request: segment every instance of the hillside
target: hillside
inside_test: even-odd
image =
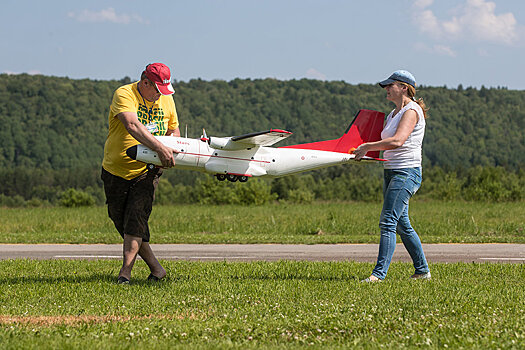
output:
[[[55,77],[2,74],[0,78],[0,176],[0,196],[20,196],[26,200],[33,198],[54,201],[61,190],[72,187],[100,191],[99,173],[104,144],[107,133],[107,115],[113,92],[119,86],[130,81],[128,77],[118,81],[75,80]],[[314,80],[279,81],[272,79],[256,80],[204,81],[198,79],[187,82],[175,82],[175,99],[183,135],[187,125],[189,137],[199,137],[203,128],[212,136],[230,136],[274,128],[287,129],[295,134],[278,145],[310,142],[340,137],[359,109],[373,109],[388,113],[394,106],[385,99],[385,91],[375,85],[351,85],[340,81],[325,82]],[[515,188],[525,169],[525,92],[504,89],[466,88],[459,86],[456,90],[443,87],[422,87],[418,92],[430,108],[423,150],[427,181],[431,182],[425,188],[449,192],[440,196],[454,196],[455,188],[466,188],[474,183],[485,183],[485,179],[500,179],[509,188],[506,193],[523,193]],[[316,198],[367,199],[371,193],[380,197],[379,167],[334,167],[313,173],[314,179],[306,179],[303,187],[319,186],[314,190]],[[173,184],[193,185],[197,177],[195,172],[171,171],[164,177]],[[273,190],[282,192],[300,183],[292,178],[273,182]],[[342,197],[336,179],[354,192],[348,197]],[[492,191],[497,197],[502,191],[495,186]],[[508,194],[509,198],[522,198],[523,194],[515,195]],[[363,182],[374,176],[373,184]],[[371,190],[355,195],[368,186]],[[498,167],[496,171],[482,169]],[[334,184],[323,184],[323,179]]]
[[[198,137],[203,127],[212,135],[222,136],[240,134],[272,128],[291,130],[295,134],[285,142],[289,144],[339,137],[358,110],[364,108],[389,112],[393,105],[386,100],[384,91],[373,85],[352,85],[342,82],[324,82],[313,80],[278,81],[273,79],[257,80],[236,80],[228,82],[195,80],[175,83],[176,92],[175,96],[182,132],[187,124],[190,137]],[[0,120],[3,126],[0,132],[0,164],[1,168],[26,167],[48,169],[91,168],[99,165],[107,130],[107,112],[114,88],[130,80],[114,81],[73,80],[67,78],[21,75],[0,75]],[[431,108],[424,148],[425,165],[436,165],[446,169],[468,168],[474,166],[500,166],[516,170],[525,163],[525,92],[502,89],[449,89],[442,87],[422,87],[418,93]]]

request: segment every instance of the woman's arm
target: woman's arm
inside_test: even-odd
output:
[[[414,129],[418,121],[418,116],[415,110],[409,109],[402,116],[395,134],[391,137],[378,141],[361,144],[353,153],[355,156],[355,160],[359,160],[363,158],[368,151],[376,151],[396,149],[404,144]]]

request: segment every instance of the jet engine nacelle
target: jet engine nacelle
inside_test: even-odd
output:
[[[208,141],[209,144],[211,148],[223,150],[242,150],[252,147],[254,147],[249,145],[237,142],[231,140],[231,138],[210,137]]]

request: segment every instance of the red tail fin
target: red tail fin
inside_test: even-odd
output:
[[[368,142],[377,141],[381,139],[381,132],[383,128],[384,117],[384,113],[371,110],[366,110],[364,109],[359,111],[353,121],[348,128],[343,136],[337,139],[310,143],[287,146],[282,147],[285,148],[310,149],[328,151],[343,153],[350,153],[354,147],[356,148],[363,143]],[[368,153],[365,155],[375,158],[379,158],[379,151],[373,151]]]

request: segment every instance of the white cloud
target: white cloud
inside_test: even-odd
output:
[[[428,8],[433,4],[433,0],[414,0],[414,22],[421,32],[427,34],[439,40],[464,39],[499,43],[510,45],[514,44],[519,39],[517,21],[512,13],[496,14],[496,3],[484,0],[468,0],[458,8],[458,13],[449,20],[441,20],[436,17],[434,12]]]
[[[468,10],[464,16],[460,20],[465,27],[468,27],[473,35],[480,40],[485,40],[498,42],[501,41],[507,44],[511,44],[515,42],[517,38],[517,34],[516,27],[517,21],[512,13],[507,13],[499,15],[495,15],[495,3],[491,2],[485,2],[482,0],[468,0]]]
[[[490,55],[488,51],[485,49],[482,48],[478,49],[478,55],[484,57],[489,57]]]
[[[441,56],[456,57],[457,55],[455,51],[450,47],[449,46],[436,44],[436,45],[429,46],[423,43],[417,43],[413,46],[416,50],[431,54],[439,55]]]
[[[434,45],[432,49],[436,53],[443,56],[456,57],[456,54],[453,49],[447,46],[443,45]]]
[[[306,71],[306,77],[311,79],[326,80],[326,75],[320,72],[313,68],[311,68]]]
[[[432,0],[415,0],[414,2],[414,6],[417,8],[424,8],[428,7],[433,4],[434,1]]]
[[[80,22],[107,22],[119,24],[128,24],[133,22],[140,23],[149,23],[137,15],[121,14],[117,14],[114,8],[108,8],[95,12],[97,11],[84,10],[78,13],[74,12],[69,12],[68,17],[76,20]]]
[[[442,31],[441,26],[438,20],[435,16],[432,11],[428,10],[424,10],[415,14],[414,19],[419,28],[421,32],[430,34],[432,36],[439,37]]]

